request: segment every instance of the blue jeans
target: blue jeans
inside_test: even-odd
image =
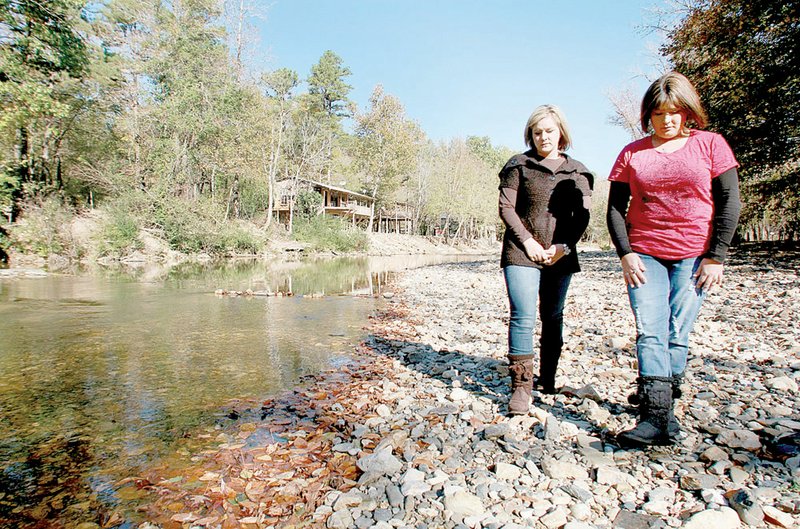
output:
[[[555,273],[546,267],[542,269],[531,267],[510,265],[503,268],[510,304],[510,318],[508,336],[509,356],[533,355],[533,335],[536,319],[537,299],[542,326],[540,341],[540,384],[553,386],[558,362],[563,344],[563,311],[567,292],[572,274]]]
[[[703,258],[699,257],[675,261],[667,261],[643,254],[639,255],[646,269],[645,273],[646,283],[635,288],[628,287],[629,300],[636,321],[637,337],[636,342],[640,376],[670,377],[683,374],[687,361],[689,337],[705,296],[701,289],[696,288],[694,274]]]

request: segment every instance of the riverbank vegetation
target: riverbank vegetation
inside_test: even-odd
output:
[[[148,1],[16,0],[0,3],[0,209],[5,220],[0,247],[18,252],[62,256],[72,259],[121,258],[134,252],[171,251],[216,255],[259,254],[277,240],[297,239],[323,250],[357,250],[366,243],[353,222],[293,217],[288,226],[276,221],[282,198],[276,188],[281,181],[305,179],[351,190],[372,198],[369,227],[382,211],[404,212],[413,233],[442,238],[497,238],[500,232],[494,200],[497,170],[512,153],[480,136],[434,141],[405,113],[401,100],[376,86],[365,109],[350,101],[349,68],[334,51],[327,51],[304,73],[284,68],[262,71],[252,65],[266,63],[248,39],[258,14],[256,2],[212,0]],[[696,82],[710,110],[712,126],[727,137],[742,163],[744,212],[742,231],[749,239],[796,238],[800,219],[796,190],[798,137],[796,100],[798,81],[798,2],[695,0],[672,21],[662,55]],[[598,192],[588,237],[594,242],[606,242],[603,191]]]

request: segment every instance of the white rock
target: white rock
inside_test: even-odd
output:
[[[566,510],[562,507],[559,507],[539,518],[539,522],[550,529],[557,529],[563,527],[567,523],[568,519]]]
[[[498,462],[495,467],[495,474],[498,479],[509,481],[513,481],[519,479],[522,473],[521,469],[518,466],[502,462]]]
[[[362,495],[356,491],[350,491],[340,495],[335,501],[333,505],[334,511],[339,511],[343,509],[347,509],[361,505],[364,499]]]
[[[649,501],[642,506],[643,510],[649,514],[654,514],[664,516],[668,516],[672,503],[667,501],[661,500],[655,501]]]
[[[596,479],[597,483],[604,485],[617,485],[622,483],[626,483],[629,479],[628,475],[614,468],[605,466],[597,467]]]
[[[401,487],[401,493],[406,497],[412,497],[419,496],[431,490],[432,486],[428,483],[421,481],[416,480],[404,483]]]
[[[740,520],[738,514],[732,509],[725,506],[718,510],[706,510],[695,514],[683,525],[682,529],[738,529],[740,526]]]
[[[401,470],[403,466],[402,462],[393,455],[388,448],[363,457],[357,461],[357,465],[363,472],[374,472],[385,475],[390,475],[397,474]]]
[[[583,480],[588,479],[588,473],[587,469],[577,464],[558,460],[551,457],[545,457],[542,461],[542,470],[545,475],[554,479],[578,479]]]
[[[765,380],[764,385],[768,388],[773,390],[784,391],[792,393],[798,393],[798,385],[796,381],[786,375]]]
[[[571,515],[575,519],[581,521],[586,521],[591,517],[592,513],[592,509],[587,504],[583,503],[574,503],[569,507]]]
[[[466,400],[470,395],[468,391],[461,388],[453,388],[449,395],[449,399],[455,402]]]
[[[572,521],[564,525],[562,529],[595,529],[595,526],[581,521]]]
[[[800,518],[784,512],[772,506],[764,506],[762,507],[767,521],[774,525],[788,529],[800,526]]]
[[[480,498],[475,495],[463,490],[458,489],[449,493],[445,492],[444,504],[445,508],[455,514],[462,516],[479,516],[485,514],[485,508]]]
[[[342,510],[333,513],[327,520],[326,527],[330,529],[349,529],[353,527],[354,519],[348,510]]]

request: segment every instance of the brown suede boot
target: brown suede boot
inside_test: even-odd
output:
[[[517,355],[513,356],[509,356],[510,365],[509,370],[511,377],[511,388],[512,394],[508,406],[508,410],[511,415],[527,414],[531,403],[533,384],[533,355]]]

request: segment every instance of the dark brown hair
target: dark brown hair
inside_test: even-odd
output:
[[[662,76],[651,84],[643,98],[641,106],[641,125],[643,132],[648,133],[653,111],[661,107],[673,106],[687,113],[687,122],[693,122],[697,127],[702,128],[706,126],[708,119],[698,94],[691,82],[684,75],[673,71]]]

